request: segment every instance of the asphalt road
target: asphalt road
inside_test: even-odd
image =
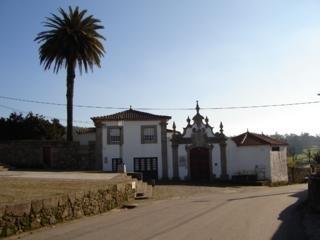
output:
[[[238,240],[277,239],[286,239],[306,239],[301,222],[301,211],[299,203],[306,198],[306,184],[271,188],[265,187],[233,188],[217,188],[216,192],[184,198],[147,202],[132,210],[115,210],[99,216],[88,217],[67,223],[58,225],[53,228],[41,230],[23,235],[19,239],[45,240],[53,240],[74,239],[81,240],[88,239],[92,240],[99,239],[128,239],[132,240],[163,239],[193,239],[219,239],[223,240],[234,239]]]

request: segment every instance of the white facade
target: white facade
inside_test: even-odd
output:
[[[97,131],[96,138],[97,145],[101,148],[101,159],[102,163],[101,168],[105,171],[114,171],[113,159],[120,159],[126,166],[127,172],[132,172],[136,171],[136,159],[157,159],[156,171],[157,179],[170,178],[168,179],[190,180],[194,177],[196,170],[198,175],[203,171],[207,176],[210,181],[217,178],[230,179],[234,176],[243,175],[256,175],[258,180],[268,180],[272,182],[283,181],[288,181],[287,168],[287,149],[286,144],[263,135],[256,134],[248,132],[233,138],[227,138],[223,133],[223,127],[220,123],[220,132],[213,132],[211,127],[208,123],[208,118],[204,119],[199,113],[199,107],[197,104],[197,113],[193,118],[193,124],[189,118],[187,120],[188,125],[184,129],[183,133],[175,132],[175,125],[173,131],[166,131],[166,124],[170,117],[164,116],[158,116],[158,119],[139,120],[135,119],[111,120],[113,115],[104,117],[92,118],[101,131]],[[156,141],[149,143],[142,142],[143,128],[152,126],[156,132]],[[108,141],[110,128],[121,128],[121,144],[113,144]],[[136,114],[138,116],[149,113],[139,112],[131,109],[114,115],[117,116],[125,113]],[[197,170],[197,157],[201,158],[202,169]],[[146,163],[142,162],[145,171],[149,171],[151,167]],[[157,114],[152,116],[156,118]]]
[[[228,167],[228,171],[232,177],[232,175],[250,174],[254,174],[259,172],[258,177],[259,180],[269,179],[271,178],[270,163],[270,146],[266,145],[250,146],[237,146],[233,140],[229,139],[228,141],[227,150]]]
[[[134,172],[134,158],[157,158],[158,172],[158,178],[162,179],[162,159],[161,146],[160,121],[117,121],[113,122],[105,122],[102,127],[102,145],[103,171],[112,171],[112,158],[121,158],[126,167],[127,172]],[[149,143],[145,144],[141,143],[141,126],[156,126],[157,132],[157,143]],[[108,127],[116,127],[122,127],[123,140],[123,144],[107,144],[107,131]]]
[[[268,180],[272,182],[283,181],[288,181],[287,164],[287,146],[279,146],[279,151],[272,151],[272,145],[239,146],[238,147],[232,139],[228,139],[227,148],[228,172],[231,176],[235,175],[248,174],[256,174],[258,180]]]

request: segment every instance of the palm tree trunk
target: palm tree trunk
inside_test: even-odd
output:
[[[75,71],[75,67],[74,63],[70,62],[68,63],[67,72],[67,92],[66,96],[67,100],[67,142],[72,142],[73,140],[73,97],[74,87]]]

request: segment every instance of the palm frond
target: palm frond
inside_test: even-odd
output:
[[[39,33],[34,40],[40,44],[39,53],[40,64],[43,65],[45,70],[50,69],[53,65],[53,71],[57,72],[63,67],[67,68],[70,63],[78,66],[80,72],[81,74],[83,69],[86,73],[90,69],[92,70],[94,65],[100,67],[100,59],[104,56],[105,50],[102,41],[106,39],[97,31],[104,28],[101,24],[100,20],[93,17],[92,15],[86,16],[88,10],[81,10],[77,6],[74,10],[70,6],[67,12],[61,8],[58,9],[59,15],[51,13],[51,16],[46,18],[45,22],[43,24],[46,30]]]

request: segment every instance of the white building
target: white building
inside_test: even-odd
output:
[[[231,159],[228,162],[228,173],[233,176],[242,175],[257,175],[258,180],[270,180],[271,182],[288,181],[287,164],[287,143],[271,138],[263,134],[256,134],[247,131],[247,132],[235,137],[230,138],[227,143],[227,159]]]
[[[131,109],[116,114],[105,116],[92,118],[96,127],[96,145],[99,162],[101,159],[101,168],[105,171],[117,171],[120,163],[124,163],[128,172],[142,172],[145,178],[164,179],[168,178],[167,151],[167,121],[172,118],[168,116],[162,116],[138,111]]]
[[[92,118],[96,127],[96,138],[97,168],[107,171],[118,171],[119,163],[124,163],[128,172],[142,172],[144,178],[207,181],[212,181],[216,179],[229,179],[244,176],[256,176],[258,180],[281,181],[287,181],[287,144],[264,135],[247,132],[235,137],[228,138],[224,135],[222,122],[220,123],[219,132],[213,132],[213,128],[209,124],[209,119],[201,115],[198,103],[196,109],[196,114],[191,120],[187,117],[187,124],[182,133],[178,132],[174,122],[172,131],[167,129],[167,123],[172,117],[152,114],[131,109],[111,115]],[[86,142],[82,137],[81,141]]]
[[[74,130],[73,137],[74,141],[76,141],[80,143],[80,145],[88,145],[96,141],[96,128],[92,127],[88,128],[81,128]]]

